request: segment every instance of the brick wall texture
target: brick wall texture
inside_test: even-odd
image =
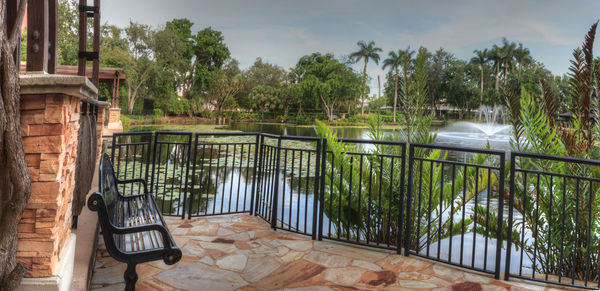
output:
[[[72,217],[71,212],[71,202],[73,194],[80,112],[80,98],[62,94],[46,94],[44,95],[21,95],[21,121],[24,149],[32,183],[30,200],[19,226],[17,259],[28,269],[26,277],[44,277],[51,276],[60,257],[63,246],[66,242],[71,232]]]

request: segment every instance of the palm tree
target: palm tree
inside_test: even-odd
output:
[[[389,67],[391,71],[393,71],[395,79],[394,88],[394,99],[393,118],[393,122],[396,123],[396,115],[398,96],[399,67],[401,66],[402,60],[404,53],[402,50],[398,50],[398,52],[392,51],[388,52],[388,58],[384,60],[383,65],[384,70]]]
[[[508,73],[511,73],[514,67],[514,62],[515,52],[517,47],[516,43],[512,42],[510,42],[505,38],[503,38],[502,43],[503,41],[503,46],[501,50],[502,51],[502,55],[504,55],[503,62],[503,72],[504,82],[506,82],[506,78]]]
[[[382,52],[382,48],[376,47],[374,41],[370,41],[368,44],[364,41],[360,41],[356,44],[359,46],[359,50],[351,54],[350,57],[356,63],[363,59],[364,59],[363,79],[363,89],[361,99],[361,115],[364,115],[364,101],[366,90],[366,80],[367,82],[366,74],[367,64],[370,58],[377,64],[378,64],[380,58],[379,53]]]
[[[503,61],[505,56],[500,47],[496,45],[493,45],[493,46],[489,53],[489,59],[493,61],[495,70],[494,72],[495,78],[495,90],[498,91],[499,87],[499,81],[500,67]]]
[[[527,66],[527,65],[531,64],[532,60],[529,49],[524,47],[522,43],[519,43],[518,47],[516,48],[514,53],[515,59],[518,64],[518,69],[519,79],[520,77],[523,66]]]
[[[402,90],[404,101],[403,103],[406,103],[408,99],[408,95],[410,94],[409,74],[409,70],[411,70],[413,59],[413,55],[416,52],[409,47],[405,50],[400,50],[399,53],[401,56],[401,65],[403,74],[402,85]]]
[[[488,59],[489,53],[487,49],[482,50],[484,51],[478,50],[474,50],[474,54],[477,55],[471,59],[471,62],[476,64],[479,65],[480,69],[481,84],[480,87],[480,104],[483,104],[484,79],[484,69],[485,65],[489,59],[489,57]]]

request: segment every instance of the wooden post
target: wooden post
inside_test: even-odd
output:
[[[96,11],[94,12],[93,37],[93,51],[99,54],[100,48],[100,24],[101,26],[100,17],[100,0],[94,0],[94,4]],[[97,88],[99,85],[99,57],[97,57],[93,61],[92,82]]]
[[[118,76],[117,72],[115,72],[115,75],[113,77],[112,91],[111,100],[111,107],[115,107],[114,106],[116,95],[117,80]]]
[[[116,108],[120,108],[120,80],[119,75],[120,75],[119,71],[116,71],[117,80],[116,85],[116,93],[115,98],[116,96],[116,101],[114,107]]]
[[[49,39],[48,35],[49,29],[48,17],[49,5],[47,0],[29,0],[28,13],[27,19],[28,23],[27,31],[28,35],[27,48],[27,71],[39,71],[48,72],[48,43]]]
[[[79,0],[80,13],[79,18],[79,53],[87,51],[87,12],[82,9],[82,7],[87,5],[87,0]],[[79,56],[78,69],[78,75],[82,76],[86,76],[86,59]]]
[[[58,0],[49,0],[48,9],[49,9],[48,18],[48,26],[49,30],[48,37],[48,65],[47,69],[49,74],[56,74],[57,62],[57,29],[58,25],[57,21],[58,15]]]

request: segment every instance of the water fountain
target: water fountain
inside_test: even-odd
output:
[[[501,124],[504,110],[504,107],[499,105],[490,106],[486,105],[481,105],[478,109],[479,120],[484,122],[476,122],[458,121],[440,129],[438,133],[438,142],[445,144],[453,144],[476,147],[484,147],[489,142],[492,148],[501,149],[508,149],[512,129],[511,125]]]

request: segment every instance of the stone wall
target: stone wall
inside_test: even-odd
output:
[[[32,183],[30,200],[19,227],[19,239],[17,256],[19,261],[25,265],[28,271],[26,277],[40,277],[51,276],[60,257],[62,248],[71,233],[71,201],[73,193],[75,170],[75,163],[77,156],[77,139],[79,127],[80,105],[80,98],[63,94],[42,94],[38,95],[21,95],[21,121],[24,149]]]

